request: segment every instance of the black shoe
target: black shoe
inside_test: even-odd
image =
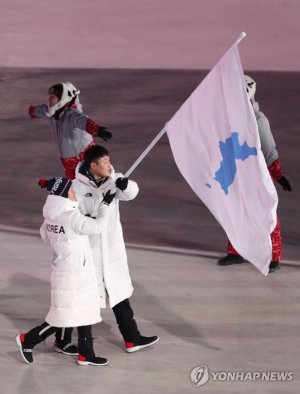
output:
[[[278,262],[280,261],[271,261],[270,265],[269,266],[269,273],[272,273],[280,269],[281,267],[280,263]]]
[[[79,354],[77,358],[77,364],[80,365],[84,366],[87,365],[99,366],[103,366],[108,364],[108,360],[105,358],[98,357],[94,355],[88,356],[86,356]]]
[[[159,337],[158,336],[154,336],[148,337],[140,336],[140,338],[138,342],[125,342],[126,351],[130,353],[133,352],[137,351],[144,348],[148,347],[154,344],[159,341]]]
[[[57,339],[55,341],[52,349],[56,352],[65,354],[66,355],[75,356],[79,354],[78,347],[74,345],[71,343],[66,343]]]
[[[86,333],[88,334],[84,337],[80,337],[78,342],[79,348],[79,353],[77,359],[77,364],[83,366],[88,365],[99,366],[103,366],[108,364],[108,360],[106,358],[98,357],[95,355],[93,345],[93,339],[91,335],[91,332]],[[86,327],[89,332],[89,327]]]
[[[29,346],[26,345],[25,340],[26,334],[24,333],[20,333],[22,334],[18,334],[15,339],[19,347],[20,352],[24,360],[27,364],[31,364],[33,363],[33,359],[32,352],[33,348]]]
[[[228,255],[218,260],[217,265],[222,266],[226,266],[236,264],[240,264],[245,262],[244,258],[242,256],[238,255],[230,254],[226,254]]]

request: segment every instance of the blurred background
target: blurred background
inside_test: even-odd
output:
[[[279,215],[282,226],[284,258],[298,259],[300,249],[299,240],[299,135],[300,54],[298,45],[300,34],[300,2],[295,0],[234,0],[188,1],[170,0],[109,0],[77,2],[67,0],[46,2],[0,0],[0,130],[0,176],[1,188],[0,225],[38,229],[42,221],[41,211],[46,195],[37,185],[38,178],[57,176],[63,173],[59,158],[47,120],[30,120],[27,114],[28,105],[47,102],[47,89],[53,84],[68,80],[81,90],[80,98],[85,113],[98,123],[105,125],[114,133],[111,142],[96,141],[109,149],[112,163],[117,171],[125,172],[171,117],[243,30],[248,34],[239,46],[243,67],[257,82],[257,99],[263,112],[268,116],[285,173],[293,188],[293,193],[283,192],[279,184]],[[172,157],[167,137],[165,135],[130,177],[139,183],[140,193],[135,201],[122,205],[121,211],[126,241],[132,243],[181,247],[222,253],[226,246],[226,235],[201,201],[197,198],[181,176]]]

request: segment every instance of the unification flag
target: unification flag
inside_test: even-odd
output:
[[[272,247],[270,235],[276,224],[277,194],[262,153],[255,115],[251,104],[247,96],[243,71],[236,41],[166,125],[166,129],[175,161],[182,175],[196,194],[205,204],[223,228],[234,248],[246,259],[256,266],[263,274],[267,276],[272,256]]]

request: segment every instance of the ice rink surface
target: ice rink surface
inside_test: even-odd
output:
[[[221,268],[214,263],[219,254],[204,252],[153,248],[129,245],[128,252],[131,274],[135,290],[131,300],[140,331],[145,335],[158,335],[161,339],[155,346],[133,354],[126,354],[111,310],[103,310],[103,321],[94,327],[95,347],[96,353],[109,359],[109,365],[104,367],[79,367],[73,358],[52,352],[53,339],[48,338],[45,344],[38,345],[34,351],[34,364],[30,366],[24,363],[17,349],[14,337],[20,330],[27,330],[42,322],[49,308],[50,294],[49,280],[51,252],[38,237],[15,230],[11,232],[1,232],[0,248],[6,259],[1,259],[1,330],[0,343],[2,350],[0,354],[2,392],[23,394],[68,393],[78,394],[83,392],[90,394],[101,392],[108,394],[129,391],[133,394],[148,393],[183,393],[194,392],[215,393],[294,393],[298,392],[300,371],[299,330],[300,317],[298,267],[292,262],[287,262],[278,274],[263,277],[251,264]],[[211,372],[222,371],[293,371],[294,380],[285,382],[263,381],[227,382],[210,379],[204,386],[194,387],[190,379],[190,372],[194,367],[206,365]]]
[[[151,0],[109,0],[77,2],[69,0],[46,2],[0,0],[0,151],[1,163],[0,246],[1,250],[0,309],[0,356],[1,394],[96,393],[187,393],[191,392],[220,393],[298,393],[300,374],[299,308],[300,196],[299,136],[300,56],[298,45],[300,34],[300,3],[296,0],[213,0],[209,1]],[[110,360],[108,367],[78,367],[73,358],[52,353],[50,340],[36,348],[33,366],[24,365],[14,340],[16,334],[42,322],[48,310],[50,297],[49,277],[51,253],[37,236],[45,194],[36,187],[38,178],[61,175],[61,167],[47,122],[27,119],[28,105],[45,102],[49,85],[70,79],[80,90],[85,112],[94,120],[107,126],[113,133],[113,140],[104,144],[110,151],[112,163],[117,170],[124,173],[205,76],[241,31],[247,31],[247,36],[239,47],[244,68],[257,81],[257,99],[270,121],[285,174],[292,184],[293,193],[285,193],[279,185],[279,215],[282,227],[284,260],[280,271],[265,278],[250,264],[220,268],[215,263],[225,250],[226,236],[213,217],[190,189],[177,170],[166,135],[131,176],[140,185],[140,193],[136,200],[121,205],[121,213],[134,288],[132,303],[140,329],[146,335],[160,335],[160,342],[152,348],[136,354],[126,354],[111,310],[103,310],[103,322],[94,328],[96,352]],[[211,371],[292,371],[294,379],[289,382],[270,381],[240,382],[213,381],[212,376],[204,386],[194,388],[189,376],[193,367],[206,365]]]

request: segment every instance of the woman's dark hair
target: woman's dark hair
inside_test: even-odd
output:
[[[109,156],[109,153],[107,149],[102,146],[98,145],[93,145],[85,151],[84,156],[84,161],[87,167],[88,168],[89,168],[91,163],[94,162],[95,162],[100,158],[104,157],[105,156]]]
[[[63,92],[63,85],[61,84],[56,84],[54,85],[53,85],[49,88],[48,93],[49,95],[53,94],[54,95],[59,99],[57,100],[61,100]]]

